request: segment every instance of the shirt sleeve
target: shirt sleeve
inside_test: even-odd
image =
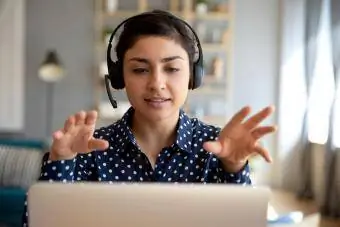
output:
[[[93,153],[85,154],[81,154],[77,155],[74,159],[66,160],[60,160],[54,161],[48,160],[49,153],[46,153],[43,158],[43,163],[41,169],[41,173],[39,179],[41,181],[49,181],[51,182],[56,181],[67,182],[96,180],[95,167],[95,163],[92,157]]]
[[[91,152],[86,154],[78,154],[74,159],[53,161],[49,160],[49,152],[44,155],[43,157],[40,176],[37,180],[41,181],[58,182],[62,182],[67,183],[77,181],[98,181],[98,176],[96,158],[96,153],[99,152],[95,150]],[[22,215],[22,226],[28,227],[28,223],[29,213],[27,205],[27,194],[24,207],[24,212]],[[102,138],[105,136],[102,134],[106,131],[99,129],[94,132],[94,138]]]
[[[68,160],[62,160],[54,161],[48,160],[49,154],[48,152],[43,156],[43,160],[41,168],[41,172],[40,176],[38,180],[40,181],[59,182],[65,182],[63,183],[78,181],[93,181],[97,179],[95,164],[93,156],[93,152],[86,154],[81,154],[77,155],[74,159]],[[28,227],[28,221],[29,215],[28,217],[27,197],[26,193],[26,198],[24,206],[24,212],[22,216],[22,226]]]
[[[249,164],[248,160],[241,170],[235,173],[230,173],[225,171],[223,167],[222,163],[215,155],[211,154],[208,161],[209,165],[208,174],[208,182],[217,183],[241,184],[244,185],[251,185],[252,183],[250,176],[250,170]],[[212,127],[210,131],[214,132],[213,136],[209,139],[212,140],[216,140],[218,137],[220,133],[221,129],[220,127]]]
[[[246,185],[251,185],[252,183],[250,176],[250,170],[248,160],[247,162],[239,172],[233,173],[225,172],[224,170],[224,182],[226,183],[230,183]]]
[[[235,173],[230,173],[225,171],[221,162],[216,156],[211,154],[208,163],[209,168],[206,171],[206,178],[208,183],[218,183],[233,184],[250,185],[252,184],[250,176],[250,170],[248,162],[245,164],[241,170]]]

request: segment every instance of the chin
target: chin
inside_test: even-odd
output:
[[[173,117],[176,113],[177,116],[179,112],[179,108],[177,108],[174,106],[169,106],[161,108],[154,108],[144,104],[142,108],[137,108],[139,113],[143,116],[143,118],[153,121],[158,121],[165,120],[165,119]]]
[[[145,113],[145,117],[151,120],[155,121],[159,121],[164,120],[170,118],[174,116],[174,114],[178,114],[176,113],[178,112],[173,109],[166,109],[162,110],[152,110],[148,111]]]

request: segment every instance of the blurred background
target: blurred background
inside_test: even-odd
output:
[[[277,112],[263,124],[276,124],[280,127],[278,133],[266,137],[262,142],[272,155],[275,163],[268,164],[258,157],[251,160],[252,177],[254,184],[268,186],[281,193],[276,203],[279,210],[301,209],[305,212],[320,214],[324,219],[340,217],[340,100],[339,77],[340,51],[340,0],[330,0],[151,0],[0,0],[0,222],[12,226],[17,225],[25,192],[35,181],[39,174],[41,156],[48,148],[52,132],[63,126],[65,118],[77,111],[95,109],[100,112],[98,126],[110,124],[119,118],[129,106],[124,91],[112,91],[118,102],[118,110],[113,110],[108,100],[103,80],[107,70],[105,61],[108,38],[117,24],[125,18],[150,9],[161,9],[170,11],[190,23],[198,34],[203,48],[206,73],[203,87],[191,92],[184,108],[189,115],[197,117],[208,123],[223,127],[234,113],[246,105],[252,106],[253,113],[268,105],[275,105]]]

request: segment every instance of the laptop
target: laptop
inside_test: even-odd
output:
[[[267,226],[267,210],[270,193],[269,189],[265,187],[260,187],[214,184],[135,183],[118,183],[114,184],[94,183],[52,183],[38,182],[29,189],[28,195],[29,227],[65,227],[72,226],[91,227],[95,226],[102,227],[210,227],[263,227]]]

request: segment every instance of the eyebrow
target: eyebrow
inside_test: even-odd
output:
[[[178,56],[172,56],[168,57],[161,59],[161,62],[165,63],[171,61],[176,60],[174,59],[178,59],[185,60],[182,57]],[[135,61],[145,63],[149,63],[149,61],[147,59],[138,57],[133,57],[128,60],[130,61]]]

